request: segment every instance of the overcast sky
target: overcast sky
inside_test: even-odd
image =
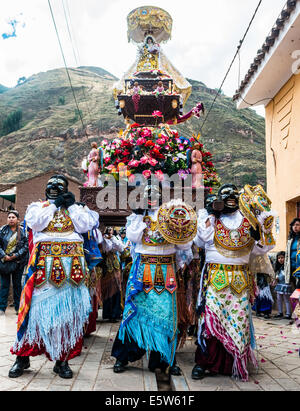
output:
[[[136,46],[127,40],[127,15],[134,8],[147,5],[159,6],[169,12],[173,19],[172,40],[162,45],[166,55],[185,77],[201,81],[211,88],[219,88],[224,76],[256,8],[259,0],[158,0],[50,0],[68,66],[76,67],[72,46],[68,35],[63,6],[69,12],[71,28],[79,65],[97,66],[106,69],[119,78],[132,65],[136,55]],[[48,0],[1,0],[0,5],[0,83],[8,87],[14,87],[20,77],[28,77],[36,73],[64,66],[51,15]],[[241,80],[243,78],[285,4],[287,0],[264,0],[241,51]],[[232,96],[237,88],[239,69],[237,60],[223,89],[226,95]]]

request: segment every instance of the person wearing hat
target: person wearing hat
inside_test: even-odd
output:
[[[14,305],[16,313],[18,313],[21,293],[22,289],[22,275],[28,260],[28,242],[26,236],[20,226],[19,213],[15,210],[10,210],[7,217],[7,224],[0,229],[0,275],[1,279],[0,296],[0,315],[4,315],[7,307],[11,278],[12,280]]]
[[[205,265],[201,278],[197,312],[200,317],[199,321],[198,344],[195,356],[196,364],[192,371],[192,379],[199,380],[205,377],[206,373],[228,375],[247,381],[248,377],[247,364],[250,359],[256,365],[254,353],[255,343],[252,319],[251,305],[254,301],[254,277],[249,269],[250,257],[258,257],[263,256],[274,247],[271,232],[273,215],[266,205],[266,210],[255,213],[255,218],[250,219],[258,223],[255,230],[245,215],[243,210],[250,204],[257,207],[266,204],[266,199],[259,187],[247,196],[243,197],[249,201],[241,211],[241,197],[236,186],[232,184],[226,184],[220,188],[217,199],[209,210],[200,210],[198,214],[198,228],[195,244],[200,247],[205,249]]]
[[[161,192],[157,186],[153,187],[149,184],[145,189],[146,210],[137,210],[128,218],[126,228],[126,236],[131,241],[135,257],[134,258],[127,285],[124,311],[119,331],[114,342],[111,355],[116,358],[114,369],[116,373],[124,372],[128,363],[139,360],[146,352],[150,352],[148,368],[153,372],[157,369],[175,375],[180,375],[180,368],[176,365],[175,353],[180,337],[179,333],[180,313],[182,305],[178,291],[179,287],[179,280],[176,274],[181,265],[181,261],[178,254],[179,250],[191,253],[192,240],[196,233],[196,213],[194,221],[190,215],[194,210],[181,202],[177,203],[173,201],[160,207]],[[150,192],[158,194],[152,197]],[[189,223],[185,226],[180,226],[186,222]]]
[[[31,231],[33,239],[33,246],[27,270],[25,282],[21,296],[17,328],[17,338],[10,352],[18,357],[9,372],[9,378],[15,378],[20,377],[26,369],[30,367],[30,356],[46,355],[48,359],[55,362],[53,371],[62,378],[72,378],[73,374],[67,361],[81,354],[83,340],[84,328],[88,321],[90,312],[92,311],[91,300],[86,284],[87,270],[84,252],[82,234],[97,228],[99,223],[99,215],[81,203],[76,203],[73,193],[68,191],[68,180],[62,175],[54,175],[48,181],[45,192],[47,201],[33,202],[28,206],[25,217],[25,222]]]

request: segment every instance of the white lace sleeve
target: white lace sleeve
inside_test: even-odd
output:
[[[133,214],[128,218],[126,228],[126,237],[133,243],[141,243],[143,234],[144,231],[147,226],[143,221],[143,215],[139,215]]]
[[[111,238],[112,246],[112,250],[115,251],[119,252],[123,252],[125,248],[125,246],[119,239],[114,236],[114,237]]]
[[[80,234],[85,233],[98,227],[99,223],[99,216],[97,212],[91,210],[86,206],[84,207],[80,205],[74,204],[68,208],[69,214],[74,226],[76,232]]]
[[[28,206],[25,217],[25,220],[28,225],[33,231],[38,232],[43,231],[49,224],[52,219],[57,208],[54,203],[47,206],[45,206],[45,203],[39,202],[34,202]]]
[[[197,234],[194,240],[194,242],[198,247],[203,248],[204,248],[205,243],[211,242],[213,241],[214,233],[215,217],[211,215],[208,214],[207,210],[203,209],[204,210],[199,210],[198,217],[198,221]],[[206,223],[209,218],[210,222],[210,226],[206,228]]]

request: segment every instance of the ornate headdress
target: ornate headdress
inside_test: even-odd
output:
[[[197,217],[196,213],[192,207],[180,200],[173,200],[168,203],[162,205],[158,212],[157,223],[157,227],[162,236],[170,243],[175,244],[184,244],[193,240],[196,235],[197,231]]]
[[[240,194],[239,201],[239,206],[242,213],[249,221],[252,227],[256,230],[258,226],[259,228],[263,245],[272,245],[275,243],[272,234],[272,229],[274,222],[274,215],[270,214],[271,212],[271,205],[273,204],[260,184],[254,187],[247,185],[244,188],[244,192]]]

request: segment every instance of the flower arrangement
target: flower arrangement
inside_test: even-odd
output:
[[[184,180],[190,172],[189,154],[195,142],[199,142],[196,135],[189,139],[180,136],[176,130],[171,130],[168,125],[162,124],[156,127],[145,127],[135,123],[128,127],[125,134],[121,132],[118,137],[110,141],[104,140],[99,148],[103,153],[103,163],[102,174],[110,174],[114,176],[116,180],[124,178],[131,182],[135,179],[135,174],[142,174],[146,180],[153,175],[160,181],[163,181],[165,175],[171,176],[177,173]],[[220,184],[218,176],[212,160],[212,154],[204,150],[203,144],[200,144],[203,160],[202,166],[204,177],[204,185],[211,188]]]

